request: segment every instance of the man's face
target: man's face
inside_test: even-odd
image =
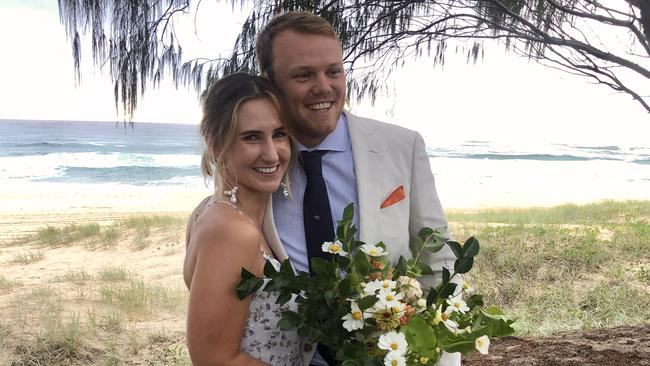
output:
[[[342,52],[339,42],[334,38],[323,35],[299,33],[291,30],[285,30],[276,35],[273,41],[273,69],[276,83],[283,93],[287,103],[292,124],[297,135],[296,138],[304,145],[308,147],[316,146],[329,134],[334,131],[344,106],[345,98],[345,76],[343,67]]]

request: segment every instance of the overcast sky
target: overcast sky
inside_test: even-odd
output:
[[[463,57],[448,56],[444,68],[431,66],[426,61],[412,62],[406,70],[399,71],[390,87],[396,93],[381,100],[374,108],[367,103],[350,106],[353,112],[399,124],[420,131],[428,140],[478,140],[559,142],[647,146],[650,133],[650,116],[626,94],[618,94],[603,86],[592,85],[589,81],[535,64],[497,48],[487,50],[485,60],[475,65],[467,65]],[[75,87],[71,49],[58,16],[57,2],[53,0],[3,0],[0,4],[0,39],[2,43],[2,56],[0,60],[0,119],[96,120],[115,121],[116,117],[111,83],[107,74],[94,69],[90,54],[83,55],[83,83]],[[196,93],[186,88],[177,91],[167,82],[161,89],[150,89],[140,103],[135,115],[136,122],[199,123],[199,110]],[[210,11],[218,6],[204,0],[201,15],[196,21],[199,39],[183,43],[186,53],[214,57],[231,44],[239,25],[229,11]],[[189,19],[177,28],[193,34],[193,20]]]

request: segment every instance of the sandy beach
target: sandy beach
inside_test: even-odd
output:
[[[188,215],[200,200],[211,193],[211,187],[191,188],[168,186],[157,187],[143,186],[64,184],[31,182],[23,184],[6,184],[0,192],[0,241],[6,240],[35,232],[39,229],[48,226],[61,227],[66,225],[88,223],[109,224],[116,220],[139,214]],[[438,192],[444,208],[448,210],[467,210],[515,207],[546,207],[569,203],[582,204],[606,200],[650,199],[650,194],[639,185],[639,189],[608,191],[600,184],[593,184],[582,187],[570,187],[571,182],[556,180],[547,181],[532,185],[522,180],[520,183],[504,180],[503,184],[484,185],[473,182],[449,182],[438,180]]]

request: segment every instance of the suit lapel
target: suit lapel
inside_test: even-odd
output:
[[[346,111],[345,112],[348,122],[348,127],[351,144],[356,177],[356,181],[359,204],[358,212],[359,216],[359,238],[363,241],[369,237],[375,237],[371,234],[376,228],[375,224],[379,213],[380,199],[381,192],[378,191],[377,181],[382,178],[379,163],[381,152],[379,143],[375,134],[377,127],[360,118]]]
[[[289,257],[288,256],[281,242],[275,225],[273,213],[272,200],[272,195],[271,195],[267,204],[264,221],[262,226],[263,234],[269,246],[273,251],[277,259],[281,262]]]

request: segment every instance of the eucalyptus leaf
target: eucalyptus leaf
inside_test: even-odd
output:
[[[473,257],[479,254],[479,242],[477,239],[472,236],[466,240],[463,246],[463,253],[465,257]]]
[[[427,296],[427,307],[428,307],[437,302],[438,296],[438,292],[433,288],[431,288]]]
[[[469,272],[471,269],[473,265],[474,258],[472,257],[464,257],[456,260],[454,266],[454,271],[459,274],[463,274]]]
[[[418,236],[412,236],[409,242],[409,246],[412,256],[415,257],[421,252],[424,247],[424,241]]]
[[[456,257],[458,259],[463,257],[463,249],[459,242],[453,241],[448,241],[445,243],[449,246]]]
[[[434,231],[434,230],[428,227],[424,227],[418,231],[417,237],[421,239],[422,242],[428,241],[426,240],[433,235]]]
[[[455,283],[453,283],[449,282],[440,290],[439,297],[444,299],[449,297],[453,295],[457,286]]]
[[[446,267],[443,267],[442,270],[442,283],[444,284],[449,282],[450,280],[451,275],[449,271]]]

